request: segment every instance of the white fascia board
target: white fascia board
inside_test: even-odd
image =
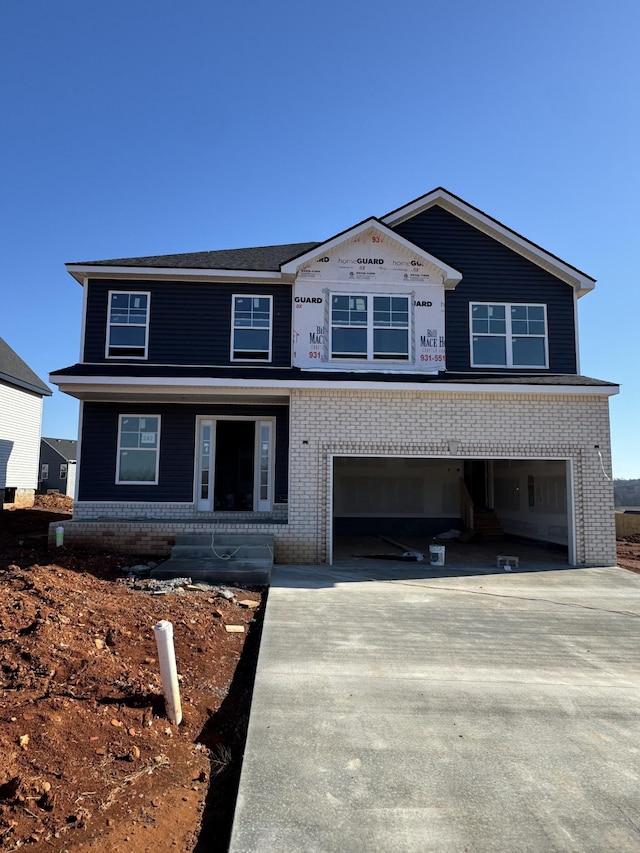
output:
[[[595,288],[595,279],[566,263],[562,260],[486,214],[443,189],[439,188],[405,206],[381,218],[384,224],[393,227],[437,204],[530,260],[572,286],[580,297]]]
[[[532,394],[544,395],[611,396],[619,393],[619,385],[595,386],[548,385],[510,385],[497,382],[488,384],[468,383],[427,383],[339,380],[317,380],[309,379],[304,381],[288,380],[212,378],[208,379],[192,378],[157,377],[145,379],[138,377],[115,378],[111,377],[76,377],[68,376],[49,380],[63,391],[70,392],[72,388],[76,391],[105,388],[137,390],[148,388],[178,393],[185,389],[204,389],[213,391],[225,388],[252,389],[256,391],[291,390],[299,389],[416,391],[457,393],[462,392],[471,393]]]
[[[328,251],[359,235],[368,229],[373,228],[423,259],[442,274],[445,287],[449,289],[454,288],[462,278],[461,273],[405,238],[397,234],[375,217],[371,217],[357,225],[337,235],[302,255],[282,265],[281,270],[283,274],[294,277],[299,267]]]
[[[282,281],[282,274],[277,271],[264,271],[186,268],[135,267],[123,266],[91,266],[72,264],[67,264],[66,269],[78,282],[84,285],[89,278],[93,279],[110,278],[134,279],[139,278],[161,280],[169,280],[182,279],[193,281],[214,281],[229,282],[229,280],[244,280],[254,283],[264,281]]]

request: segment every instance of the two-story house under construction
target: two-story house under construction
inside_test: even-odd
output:
[[[493,511],[505,533],[565,547],[570,565],[613,564],[615,559],[608,402],[619,386],[579,374],[576,300],[594,288],[594,280],[447,191],[439,188],[382,217],[368,219],[323,242],[74,263],[67,270],[85,288],[81,362],[53,373],[50,381],[81,401],[77,499],[72,520],[65,523],[65,541],[99,544],[142,553],[167,553],[176,533],[268,533],[274,536],[276,562],[330,562],[336,537],[348,535],[428,536],[472,524],[473,512]]]

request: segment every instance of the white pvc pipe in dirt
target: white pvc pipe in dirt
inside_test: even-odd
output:
[[[173,626],[171,622],[166,620],[161,620],[154,627],[154,632],[157,644],[159,663],[167,714],[172,723],[179,725],[182,719],[182,714],[178,680],[173,638]]]

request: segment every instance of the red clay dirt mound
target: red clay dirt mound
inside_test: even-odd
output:
[[[158,595],[123,577],[121,569],[144,561],[124,555],[85,553],[65,547],[46,551],[47,524],[65,517],[47,505],[31,510],[2,511],[0,517],[0,850],[15,850],[27,843],[33,851],[118,851],[225,850],[228,842],[247,721],[262,615],[263,590],[187,590]],[[179,727],[171,726],[165,715],[153,627],[162,618],[173,622],[184,719]],[[245,632],[227,632],[227,625],[240,626]]]

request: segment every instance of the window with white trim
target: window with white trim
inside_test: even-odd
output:
[[[272,344],[272,296],[244,295],[233,295],[232,300],[232,330],[231,359],[235,361],[270,361]]]
[[[59,478],[61,480],[65,480],[67,477],[68,466],[67,463],[61,463],[60,465]]]
[[[409,296],[349,294],[341,294],[334,293],[331,297],[331,359],[347,359],[409,361]]]
[[[148,342],[149,314],[150,294],[137,292],[119,292],[109,291],[109,304],[107,338],[107,357],[134,358],[147,358]]]
[[[160,416],[138,415],[119,415],[116,484],[158,484],[159,450]]]
[[[47,463],[42,463],[41,466],[41,473],[40,478],[43,482],[44,481],[48,480],[49,470],[49,464]]]
[[[471,367],[544,368],[548,367],[548,341],[546,315],[546,306],[542,304],[522,304],[470,303]]]

